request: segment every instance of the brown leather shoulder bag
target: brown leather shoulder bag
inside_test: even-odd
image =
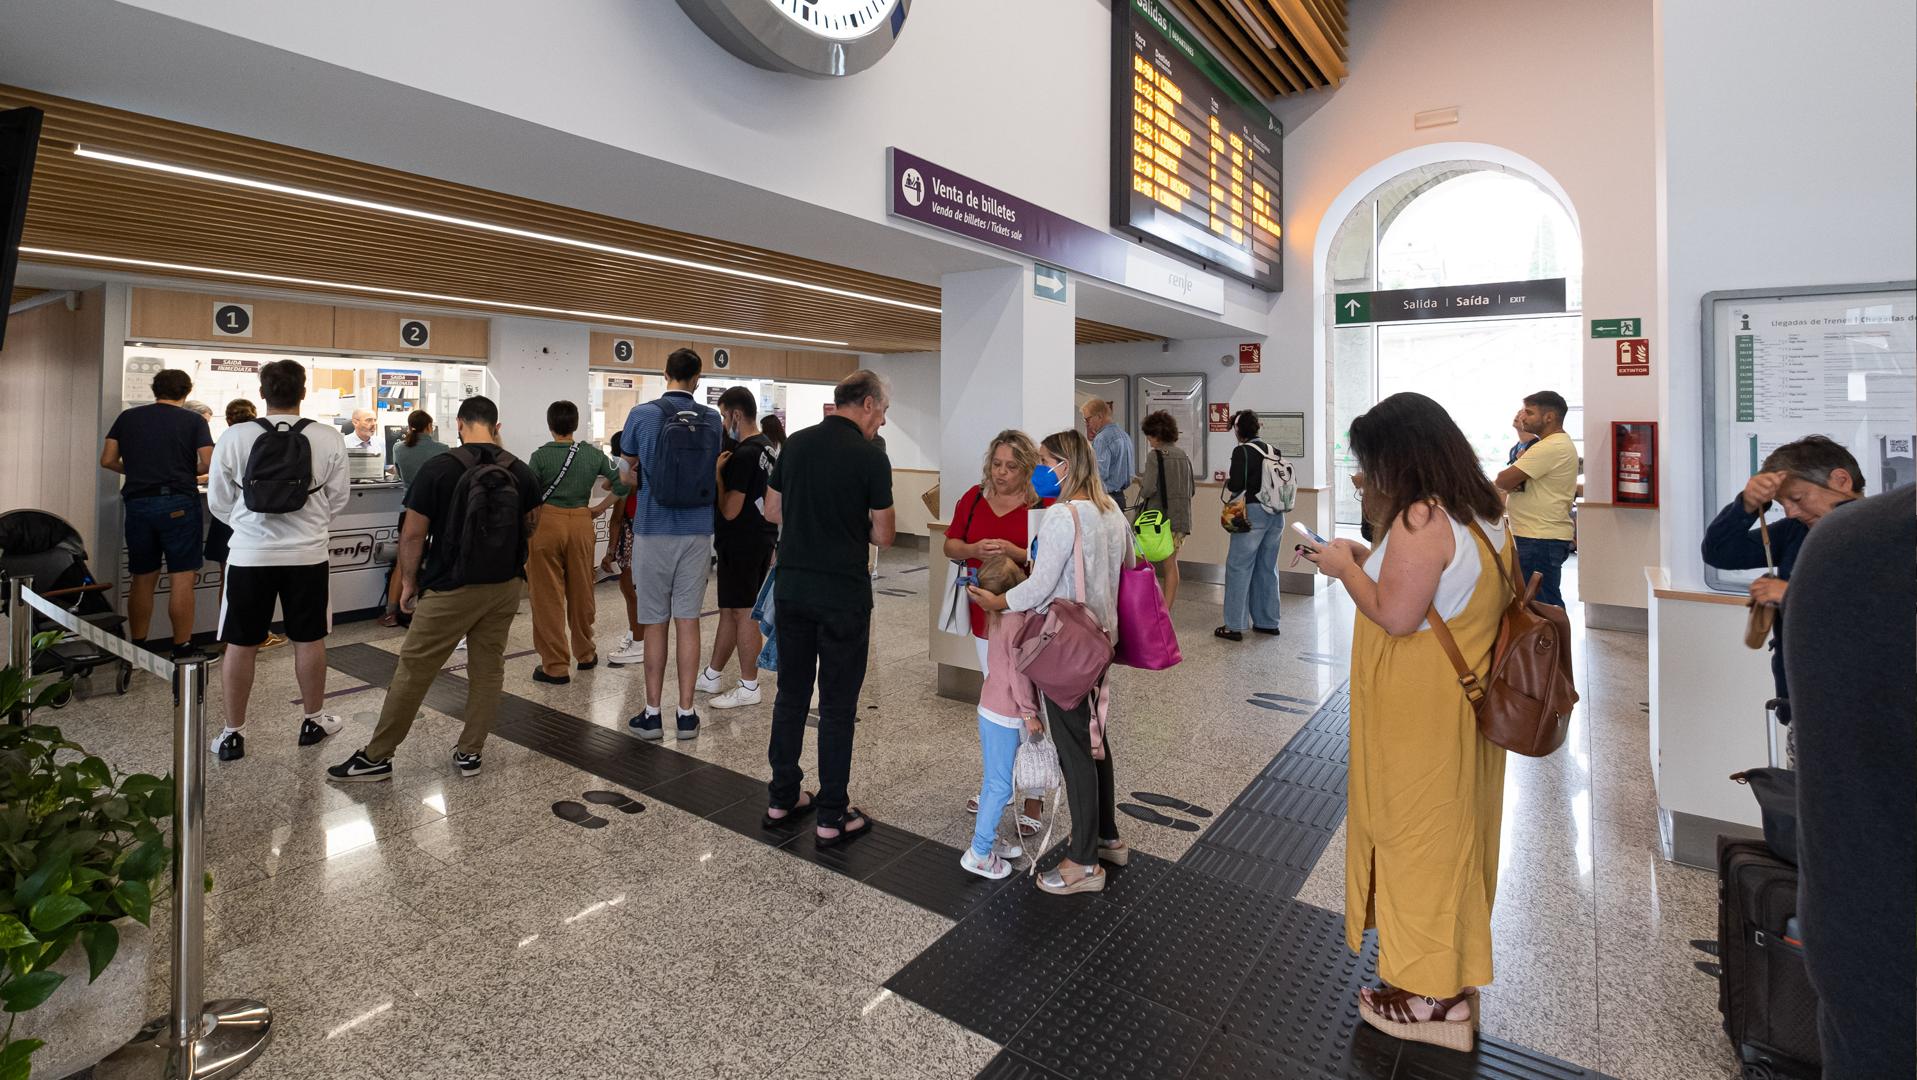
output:
[[[1514,550],[1508,566],[1512,598],[1503,613],[1488,675],[1480,681],[1433,604],[1427,615],[1432,630],[1453,665],[1476,714],[1481,735],[1491,743],[1518,754],[1535,757],[1548,756],[1565,742],[1573,706],[1579,699],[1574,683],[1569,619],[1564,609],[1534,600],[1541,576],[1534,573],[1528,584],[1522,581]],[[1469,528],[1501,567],[1505,562],[1475,520]]]

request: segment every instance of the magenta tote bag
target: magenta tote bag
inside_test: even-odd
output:
[[[1113,658],[1114,663],[1144,670],[1164,670],[1181,663],[1182,657],[1172,622],[1151,564],[1135,557],[1136,553],[1120,571],[1117,608],[1118,636]]]

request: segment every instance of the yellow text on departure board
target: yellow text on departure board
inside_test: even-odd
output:
[[[1193,132],[1177,119],[1177,109],[1184,101],[1183,90],[1142,56],[1134,54],[1134,127],[1132,177],[1133,189],[1174,212],[1184,214],[1192,200],[1193,186],[1179,176],[1179,168],[1193,140]],[[1243,247],[1253,229],[1263,233],[1274,243],[1280,233],[1270,192],[1262,182],[1248,178],[1250,149],[1240,135],[1224,130],[1217,115],[1208,116],[1205,208],[1192,207],[1189,215],[1221,238]]]

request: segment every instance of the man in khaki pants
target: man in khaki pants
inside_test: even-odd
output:
[[[482,746],[490,732],[503,683],[503,660],[508,634],[521,600],[529,539],[537,522],[540,491],[531,470],[498,445],[498,411],[493,401],[478,395],[462,402],[457,417],[461,446],[431,459],[420,468],[408,490],[400,546],[401,608],[413,617],[371,742],[327,773],[335,782],[382,781],[392,777],[392,755],[406,736],[434,679],[462,636],[468,641],[468,694],[463,731],[451,757],[461,776],[476,776],[480,772]]]
[[[543,496],[538,524],[532,535],[527,571],[533,618],[533,641],[541,661],[531,677],[537,682],[561,685],[569,683],[571,662],[583,671],[593,669],[599,661],[593,635],[596,608],[594,594],[596,538],[592,520],[603,508],[629,492],[618,466],[593,444],[575,441],[579,415],[575,402],[555,401],[548,408],[548,426],[554,440],[532,452],[530,465]],[[602,506],[589,507],[595,485],[602,476],[610,482],[613,491]]]

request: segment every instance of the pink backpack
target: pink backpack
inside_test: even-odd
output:
[[[1026,620],[1013,647],[1017,668],[1047,697],[1064,708],[1075,708],[1101,683],[1113,659],[1112,638],[1085,604],[1084,565],[1081,527],[1076,505],[1069,502],[1060,505],[1071,514],[1074,531],[1073,552],[1076,599],[1053,598],[1043,615]]]

